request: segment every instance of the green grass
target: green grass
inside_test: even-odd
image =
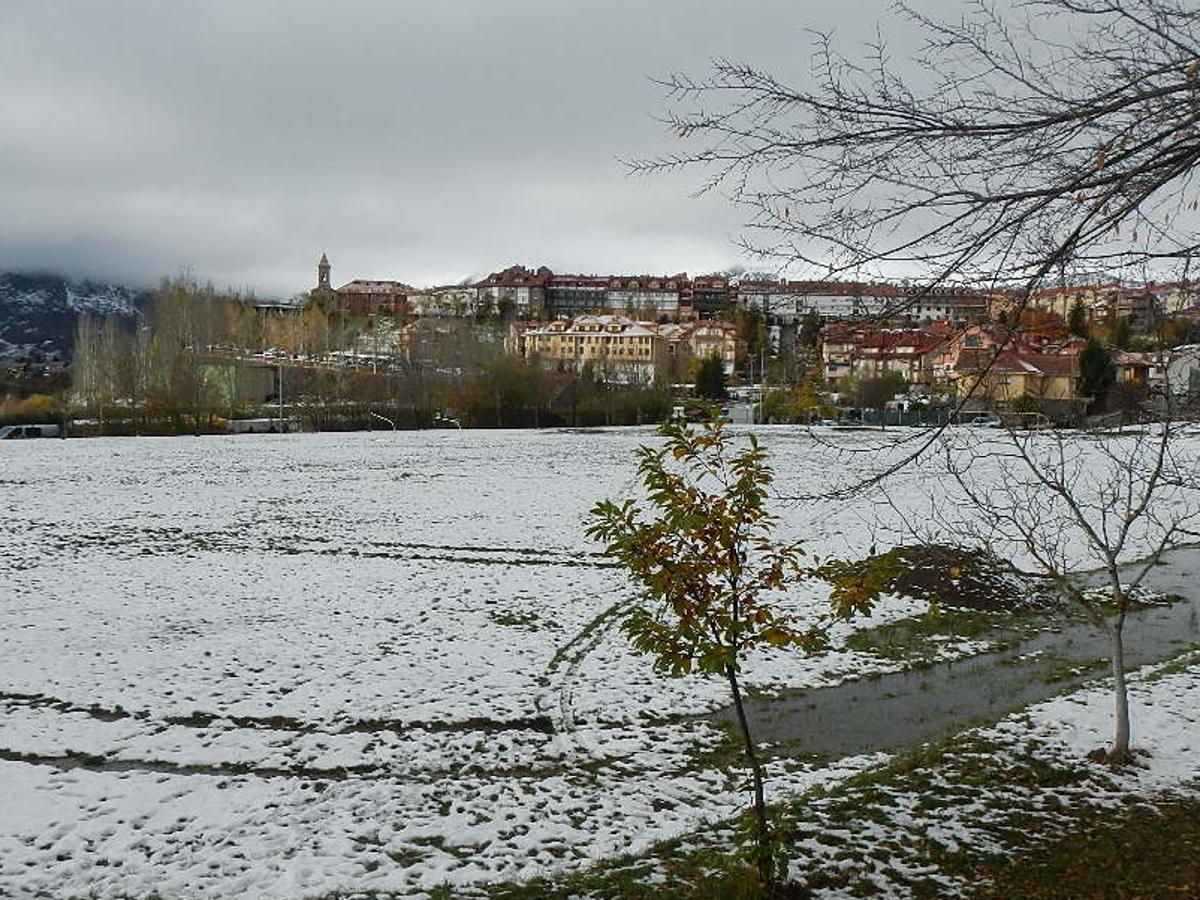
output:
[[[557,630],[561,627],[554,620],[542,617],[533,612],[501,611],[489,613],[489,617],[495,624],[506,627],[516,628],[532,632],[547,630]]]
[[[989,612],[940,608],[934,608],[925,614],[903,618],[880,627],[860,630],[847,637],[844,645],[847,649],[897,661],[928,662],[932,652],[946,645],[945,638],[978,639],[982,638],[1011,643],[1014,637],[1027,637],[1038,631],[1055,624],[1054,612]]]
[[[1139,805],[1115,812],[1086,809],[1072,813],[1067,834],[1039,848],[1020,854],[1015,858],[977,871],[978,879],[990,881],[974,895],[981,898],[1060,898],[1067,896],[1081,900],[1092,898],[1179,898],[1200,896],[1200,798],[1161,799],[1153,805]]]
[[[1158,666],[1143,679],[1148,682],[1157,681],[1175,674],[1179,674],[1195,667],[1200,663],[1200,649],[1189,646],[1183,646],[1180,651],[1166,662]]]

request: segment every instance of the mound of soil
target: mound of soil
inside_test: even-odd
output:
[[[889,563],[899,571],[886,585],[887,591],[934,603],[947,608],[990,612],[1021,611],[1043,608],[1053,603],[1054,596],[1041,581],[1015,572],[997,556],[985,550],[973,550],[939,544],[897,547],[875,558]]]

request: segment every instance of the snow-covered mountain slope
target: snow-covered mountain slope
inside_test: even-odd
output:
[[[0,364],[65,362],[69,359],[77,316],[83,314],[135,316],[148,298],[148,292],[119,285],[89,281],[75,281],[49,274],[0,273]]]

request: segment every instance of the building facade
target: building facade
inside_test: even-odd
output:
[[[622,316],[603,314],[556,320],[524,331],[522,338],[524,357],[537,360],[547,367],[579,372],[588,367],[597,379],[608,383],[653,385],[667,368],[666,343],[654,327]]]

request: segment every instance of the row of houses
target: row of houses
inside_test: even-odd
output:
[[[715,318],[734,307],[760,311],[772,325],[795,325],[811,313],[827,322],[872,318],[917,324],[945,321],[960,327],[973,323],[1011,318],[1020,302],[1012,293],[953,286],[930,288],[883,282],[734,279],[722,274],[691,277],[686,273],[641,276],[557,274],[544,266],[532,269],[516,264],[477,281],[418,289],[399,281],[355,279],[335,289],[330,279],[331,267],[324,253],[318,265],[318,285],[311,294],[347,312],[362,314],[406,314],[429,317],[474,316],[507,311],[519,318],[551,318],[601,312],[620,313],[646,319],[667,318],[676,320]],[[1126,317],[1138,328],[1151,324],[1158,316],[1196,307],[1200,294],[1191,283],[1129,285],[1113,282],[1052,288],[1038,292],[1027,305],[1067,317],[1074,306],[1082,305],[1089,320],[1107,322]]]
[[[1082,393],[1079,357],[1087,343],[1079,337],[1060,339],[1048,334],[1013,329],[999,324],[978,324],[959,329],[943,322],[915,328],[886,328],[868,325],[839,324],[825,328],[823,350],[824,375],[832,382],[897,373],[917,392],[940,393],[970,399],[979,405],[1003,411],[1032,400],[1047,414],[1068,417],[1080,414],[1092,398]],[[1167,351],[1140,353],[1109,349],[1118,383],[1149,387],[1169,387],[1176,396],[1200,393],[1200,347],[1182,347]]]
[[[918,322],[944,320],[962,325],[988,316],[989,296],[963,288],[923,291],[886,283],[735,280],[720,274],[692,277],[685,273],[670,275],[594,275],[558,274],[543,266],[533,270],[517,264],[474,282],[418,289],[399,281],[356,279],[334,289],[330,278],[331,267],[324,253],[318,265],[318,284],[311,294],[346,312],[361,314],[401,314],[435,317],[467,316],[507,311],[522,319],[568,317],[589,313],[618,313],[646,319],[667,318],[675,320],[712,319],[736,306],[761,311],[773,324],[795,324],[812,312],[825,321],[894,315]]]
[[[1087,321],[1111,323],[1119,319],[1127,319],[1134,327],[1148,327],[1161,316],[1178,314],[1194,307],[1200,298],[1200,285],[1188,283],[1150,283],[1139,285],[1128,285],[1116,282],[1070,285],[1044,289],[1034,294],[1030,305],[1056,314],[1066,319],[1076,305],[1082,308]]]
[[[418,289],[401,282],[356,279],[334,289],[328,279],[328,261],[323,255],[314,297],[331,301],[340,310],[360,314],[401,314],[431,317],[473,316],[507,312],[521,319],[569,317],[588,312],[616,312],[654,318],[686,319],[717,314],[729,295],[729,281],[722,277],[691,279],[684,273],[668,276],[608,276],[555,274],[544,266],[534,270],[515,265],[474,282]]]
[[[761,310],[769,320],[783,324],[795,324],[812,313],[827,321],[858,319],[903,319],[915,323],[945,321],[961,326],[988,318],[991,299],[988,294],[963,288],[918,289],[903,285],[873,282],[742,281],[736,287],[737,303],[745,308]]]

